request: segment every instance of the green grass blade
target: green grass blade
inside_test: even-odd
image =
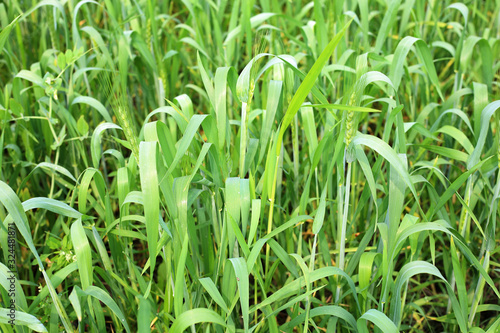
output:
[[[286,113],[283,119],[278,136],[276,155],[279,156],[281,149],[281,145],[285,131],[290,125],[295,115],[299,110],[312,88],[322,69],[334,51],[349,27],[352,20],[346,26],[334,37],[322,52],[306,76],[291,100]]]

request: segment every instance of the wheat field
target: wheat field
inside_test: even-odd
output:
[[[500,0],[437,1],[433,0],[81,0],[8,0],[0,4],[0,332],[260,332],[410,332],[500,332],[500,85]]]

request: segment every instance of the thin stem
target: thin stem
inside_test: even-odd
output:
[[[461,235],[464,237],[469,224],[470,220],[469,214],[466,208],[464,206],[459,224],[459,230],[461,231]],[[465,203],[469,206],[470,201],[472,193],[472,186],[473,188],[472,179],[473,175],[470,175],[467,182],[466,191]],[[452,271],[452,275],[450,285],[451,290],[454,291],[456,283],[455,275]],[[447,308],[447,313],[450,313],[452,305],[449,298]],[[456,252],[459,259],[460,259],[460,252]]]
[[[244,173],[244,168],[246,151],[247,123],[247,112],[248,104],[245,102],[243,102],[242,105],[241,127],[240,142],[240,153],[239,170],[240,178],[244,178],[245,174]]]
[[[274,205],[275,201],[276,185],[277,174],[278,170],[277,171],[280,156],[278,155],[276,158],[275,167],[275,171],[273,177],[272,188],[270,200],[270,206],[267,233],[269,234],[272,230]],[[266,253],[265,266],[265,270],[266,276],[268,272],[269,258],[269,254],[270,248],[269,243],[266,243]]]
[[[347,222],[347,218],[349,211],[350,182],[351,174],[351,169],[352,163],[347,162],[347,175],[345,181],[345,194],[343,214],[342,224],[341,226],[339,238],[340,242],[339,252],[338,267],[343,271],[345,267],[345,243]],[[337,288],[335,301],[336,303],[339,301],[341,294],[341,289],[340,285],[337,285]]]

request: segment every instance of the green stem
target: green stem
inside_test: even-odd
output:
[[[244,169],[246,152],[247,136],[247,112],[248,104],[245,102],[243,102],[242,105],[241,127],[240,142],[240,153],[239,170],[240,178],[244,178],[245,174],[244,173]]]
[[[347,218],[349,210],[350,183],[351,173],[351,169],[352,163],[348,162],[347,165],[347,175],[345,181],[345,196],[344,203],[342,224],[338,235],[340,243],[339,251],[338,266],[343,271],[345,267],[345,243],[347,222]],[[338,283],[337,288],[335,301],[336,303],[339,301],[341,294],[341,287]]]
[[[470,217],[468,212],[466,208],[464,207],[462,212],[460,221],[458,226],[462,236],[465,237],[466,232],[470,223]],[[472,193],[473,184],[472,183],[472,179],[473,175],[470,175],[467,182],[466,191],[465,203],[469,206]],[[450,285],[452,292],[455,288],[456,281],[455,279],[455,275],[452,271],[452,275]],[[450,313],[452,305],[449,298],[447,308],[447,313]],[[456,252],[459,259],[460,259],[460,252]]]
[[[272,231],[273,219],[273,215],[275,199],[276,187],[277,173],[278,171],[279,155],[277,155],[276,158],[274,173],[273,178],[271,195],[270,200],[270,207],[269,212],[268,223],[267,234],[268,234]],[[265,268],[265,272],[267,276],[269,264],[269,254],[270,248],[269,243],[266,243],[266,251]]]

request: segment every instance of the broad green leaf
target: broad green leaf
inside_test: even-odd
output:
[[[475,148],[473,152],[469,157],[467,164],[468,170],[478,164],[482,151],[483,150],[488,132],[489,125],[491,118],[496,111],[500,108],[500,101],[494,101],[486,106],[483,110],[481,114],[481,123],[479,135]]]
[[[26,326],[30,329],[37,332],[48,332],[44,325],[34,316],[20,311],[15,311],[14,315],[15,319],[14,322],[16,326]],[[0,323],[9,324],[10,326],[10,321],[12,320],[11,313],[10,309],[0,308]]]
[[[9,35],[11,31],[14,27],[21,16],[22,15],[20,15],[15,18],[14,19],[10,24],[5,27],[3,27],[1,32],[0,33],[0,55],[2,52],[5,44],[8,39]]]
[[[230,261],[234,269],[237,281],[239,295],[240,297],[241,309],[243,317],[244,327],[246,333],[249,327],[249,280],[248,278],[249,276],[244,258],[231,258]]]
[[[411,47],[415,44],[417,51],[417,53],[423,63],[425,69],[430,79],[442,100],[444,100],[444,97],[440,88],[440,84],[432,58],[427,44],[421,39],[409,36],[407,36],[401,40],[394,54],[390,69],[390,77],[396,90],[398,89],[404,72],[404,62]]]
[[[222,296],[217,288],[213,282],[210,278],[206,277],[198,280],[209,294],[215,303],[216,302],[226,313],[230,312]]]
[[[77,259],[78,267],[82,288],[86,289],[93,284],[93,274],[92,257],[90,245],[84,230],[81,219],[77,219],[71,226],[71,236]]]
[[[285,131],[290,125],[295,115],[299,110],[302,104],[311,90],[322,69],[330,57],[347,30],[352,20],[330,41],[330,42],[322,52],[292,98],[282,122],[278,137],[276,155],[279,156],[281,149],[281,145]]]
[[[79,290],[78,292],[83,295],[91,296],[95,298],[106,305],[116,316],[127,332],[131,332],[125,317],[115,301],[106,291],[98,287],[94,286],[90,286],[84,290]]]
[[[198,308],[196,309],[188,310],[177,317],[170,329],[171,333],[182,333],[187,328],[198,323],[208,322],[220,325],[224,327],[226,326],[225,321],[215,312],[211,310],[203,308]]]
[[[104,131],[110,129],[121,129],[121,127],[115,124],[111,123],[103,123],[98,126],[94,131],[92,135],[91,142],[91,152],[93,164],[94,168],[99,168],[99,164],[101,156],[102,151],[101,146],[101,136]]]
[[[383,332],[386,333],[397,333],[398,329],[394,323],[383,313],[375,309],[370,309],[361,316],[357,321],[357,326],[358,332],[363,333],[367,333],[369,332],[366,326],[366,322],[369,321],[371,322]]]

